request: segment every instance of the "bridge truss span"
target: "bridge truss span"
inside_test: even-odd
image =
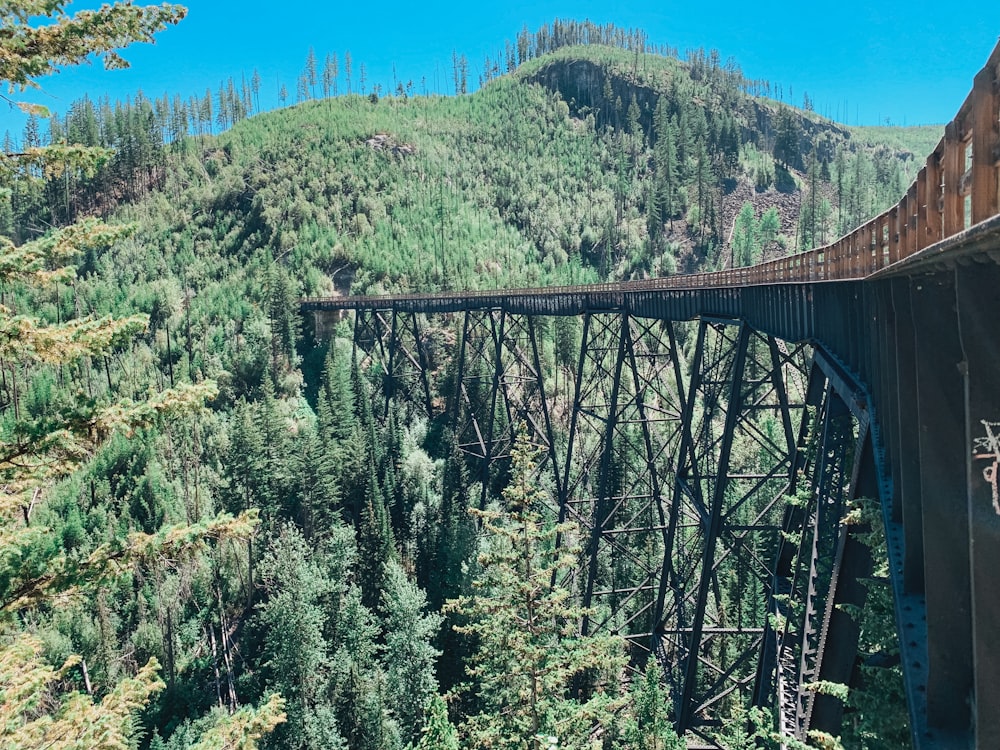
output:
[[[538,483],[549,491],[552,517],[575,522],[579,562],[574,579],[564,581],[588,608],[581,632],[617,632],[630,640],[634,667],[656,657],[671,692],[676,723],[693,747],[719,747],[719,719],[738,702],[770,708],[783,734],[803,740],[812,729],[839,735],[846,707],[836,696],[806,686],[858,683],[861,667],[900,664],[915,748],[1000,747],[1000,424],[1000,45],[915,182],[898,205],[832,245],[748,269],[620,283],[542,289],[450,291],[408,295],[303,299],[320,332],[333,319],[353,314],[355,344],[366,369],[381,376],[386,397],[449,425],[478,484],[480,505],[500,496],[516,429],[522,428],[539,448]],[[878,586],[889,589],[899,641],[892,653],[868,653],[856,618]],[[869,505],[880,514],[887,544],[882,562],[866,544]],[[436,395],[448,379],[448,400]]]

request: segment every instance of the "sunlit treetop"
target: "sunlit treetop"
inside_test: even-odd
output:
[[[128,63],[118,51],[134,42],[152,42],[154,34],[167,26],[178,22],[186,15],[186,8],[173,4],[142,6],[127,4],[104,5],[96,10],[69,11],[70,0],[0,0],[0,81],[6,82],[8,92],[40,87],[36,79],[59,71],[62,67],[83,64],[92,55],[102,60],[106,69],[128,68]],[[45,107],[21,102],[11,102],[26,111],[45,115]]]

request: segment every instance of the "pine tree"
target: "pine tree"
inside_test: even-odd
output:
[[[801,159],[800,143],[802,135],[801,126],[797,116],[790,108],[782,106],[778,110],[773,153],[775,160],[785,167],[796,167],[800,165]]]
[[[442,621],[441,615],[426,613],[426,597],[420,589],[408,581],[405,574],[398,564],[392,563],[388,568],[384,593],[385,627],[385,656],[388,703],[397,719],[403,743],[410,744],[420,735],[430,702],[437,692],[437,680],[435,674],[435,662],[439,653],[430,645]]]
[[[650,658],[643,676],[634,678],[631,694],[632,703],[622,723],[621,738],[617,746],[621,750],[683,750],[685,744],[674,731],[671,717],[669,697],[661,684],[661,670],[655,659]]]
[[[752,204],[745,201],[735,221],[733,233],[733,267],[752,265],[759,260],[758,227]]]
[[[17,748],[59,747],[72,749],[129,747],[132,714],[142,708],[152,695],[166,686],[157,676],[159,664],[152,658],[134,677],[123,680],[99,703],[95,704],[90,696],[74,692],[53,697],[49,691],[58,683],[65,680],[69,671],[79,663],[79,658],[71,658],[57,671],[42,661],[43,643],[30,635],[0,649],[0,685],[4,686],[0,698],[0,741],[4,747]]]
[[[119,3],[103,6],[99,11],[88,11],[72,15],[65,11],[71,0],[52,0],[43,3],[33,2],[6,3],[0,11],[0,20],[4,29],[3,62],[0,66],[0,79],[22,90],[34,84],[35,80],[57,71],[60,67],[83,64],[91,54],[101,58],[106,69],[115,69],[129,66],[117,51],[135,41],[152,42],[154,34],[184,18],[187,10],[180,5],[134,6],[129,3]],[[41,15],[55,22],[48,24],[28,23],[28,19]],[[44,113],[44,107],[21,104],[22,108],[39,114]]]
[[[196,409],[217,391],[211,382],[180,387],[140,400],[68,395],[56,410],[20,410],[16,402],[0,428],[0,622],[15,623],[20,610],[45,606],[55,596],[68,603],[76,592],[97,590],[125,571],[168,557],[175,560],[205,547],[212,538],[249,536],[255,523],[253,513],[234,519],[225,515],[198,525],[162,527],[149,534],[136,532],[98,544],[83,554],[62,547],[59,535],[42,524],[30,524],[31,514],[46,505],[53,483],[89,457],[115,432],[129,433],[158,424],[169,414]],[[65,690],[67,675],[81,661],[73,656],[57,671],[43,663],[41,642],[29,632],[20,632],[0,645],[0,745],[7,747],[125,747],[133,741],[132,715],[161,687],[156,659],[149,659],[135,674],[112,682],[97,703],[91,696]],[[184,17],[181,6],[137,6],[122,2],[72,15],[65,10],[68,2],[55,2],[5,4],[0,11],[0,79],[9,87],[22,89],[36,85],[34,79],[97,54],[109,69],[128,65],[116,51],[134,41],[151,41],[154,33]],[[56,367],[60,374],[86,360],[97,359],[147,327],[146,316],[77,318],[51,326],[3,306],[0,310],[0,358],[15,372],[35,374]],[[40,289],[75,278],[71,263],[85,251],[95,255],[132,233],[131,227],[110,227],[90,219],[18,246],[6,238],[0,240],[0,281],[6,289],[16,285]],[[19,155],[7,154],[2,179],[7,181],[14,167],[51,177],[93,173],[109,154],[105,149],[61,144],[42,149],[37,143]],[[156,127],[155,115],[147,101],[146,129]],[[44,113],[44,107],[20,103],[32,115]]]
[[[441,502],[438,515],[433,524],[432,549],[423,549],[418,571],[418,581],[425,581],[432,609],[437,610],[449,599],[458,597],[468,592],[475,560],[476,544],[476,528],[474,519],[470,514],[469,489],[464,456],[452,439],[452,451],[444,463]],[[448,613],[448,618],[439,638],[439,646],[442,653],[438,669],[439,678],[444,688],[450,688],[461,680],[464,670],[464,663],[469,654],[469,639],[452,627],[466,622],[460,612]]]
[[[354,584],[348,588],[341,607],[334,632],[333,641],[339,645],[334,657],[335,676],[331,686],[334,710],[341,733],[352,750],[382,750],[383,743],[392,737],[393,731],[387,716],[385,679],[377,663],[379,627],[373,614],[361,603],[361,591]]]
[[[343,524],[339,513],[340,489],[336,474],[326,459],[326,449],[318,432],[310,426],[303,426],[295,437],[291,455],[294,465],[293,474],[298,476],[300,481],[298,519],[307,538],[311,540],[315,538],[323,539],[334,529]]]
[[[318,397],[318,435],[322,451],[319,469],[325,481],[335,485],[340,501],[349,500],[354,485],[358,484],[365,455],[363,447],[353,439],[358,432],[358,424],[355,412],[355,399],[350,367],[345,354],[340,351],[340,339],[334,339],[330,343],[324,365]]]
[[[258,489],[259,493],[255,503],[261,508],[263,517],[270,521],[288,513],[294,506],[294,486],[291,481],[289,454],[289,430],[287,421],[281,413],[280,405],[271,378],[267,377],[263,382],[261,399],[253,408],[256,413],[254,429],[258,431],[261,452],[257,464],[261,473],[262,482]]]
[[[342,743],[332,713],[316,712],[323,702],[331,667],[328,643],[324,637],[325,617],[321,604],[329,585],[315,561],[313,552],[294,525],[282,525],[259,565],[260,579],[265,595],[257,616],[265,634],[262,666],[266,669],[268,684],[286,699],[287,723],[278,730],[275,740],[288,747],[317,749],[337,746]]]
[[[301,325],[298,310],[298,294],[293,281],[283,267],[275,263],[271,263],[268,270],[269,308],[272,340],[271,344],[272,370],[276,377],[297,367],[298,361],[296,347],[300,334]]]
[[[323,82],[323,89],[324,97],[337,96],[337,88],[338,66],[336,53],[328,53],[325,58],[322,78]]]
[[[372,611],[382,611],[382,596],[385,586],[389,565],[394,556],[394,542],[388,515],[383,496],[375,475],[374,466],[370,465],[368,481],[357,530],[359,556],[364,562],[358,573],[358,580],[361,587],[363,604]]]
[[[633,92],[627,112],[627,117],[628,131],[631,136],[633,164],[637,161],[639,152],[645,147],[645,131],[641,124],[641,114],[635,94]]]
[[[446,704],[440,696],[434,695],[431,700],[427,720],[422,731],[419,741],[416,745],[416,750],[459,750],[458,732],[448,719]]]
[[[458,597],[465,592],[468,569],[475,551],[475,524],[470,514],[468,479],[464,455],[455,444],[444,465],[441,507],[437,527],[438,532],[436,549],[431,566],[428,592],[432,607],[437,609],[448,599]]]
[[[781,227],[781,221],[779,212],[777,207],[773,206],[764,212],[760,219],[758,227],[760,246],[763,252],[769,250],[771,245],[777,241]]]
[[[210,135],[213,131],[213,112],[212,97],[210,89],[206,88],[205,94],[201,102],[199,111],[202,122],[205,124],[205,128]]]
[[[260,106],[259,95],[262,82],[261,77],[257,69],[255,68],[252,75],[251,82],[251,89],[254,100],[254,108],[256,112],[260,112]]]
[[[469,624],[457,629],[477,639],[478,649],[467,670],[482,708],[459,727],[469,745],[516,749],[548,747],[555,740],[560,747],[587,747],[595,727],[611,727],[623,700],[615,695],[621,671],[625,665],[624,640],[609,635],[582,637],[576,631],[585,611],[569,603],[569,592],[554,583],[577,562],[574,549],[554,546],[556,537],[571,538],[577,533],[571,524],[545,525],[535,510],[546,500],[535,484],[534,448],[521,433],[512,454],[512,481],[504,491],[505,511],[472,511],[481,519],[485,538],[479,561],[483,571],[475,583],[476,593],[449,602],[445,610],[469,617]]]
[[[315,89],[317,82],[317,61],[314,48],[310,47],[308,52],[304,70],[304,77],[306,81],[310,98],[315,98]]]
[[[663,225],[669,220],[672,228],[675,211],[674,193],[676,182],[677,158],[674,134],[668,110],[666,97],[661,97],[658,102],[654,117],[654,131],[656,138],[654,150],[654,166],[653,207],[650,213],[654,216],[654,238],[658,235]]]

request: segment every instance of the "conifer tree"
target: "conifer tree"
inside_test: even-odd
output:
[[[464,457],[459,448],[453,443],[452,451],[445,462],[443,473],[442,498],[437,528],[437,544],[432,564],[428,591],[432,607],[438,608],[448,599],[458,597],[465,592],[469,564],[473,561],[475,549],[475,523],[469,512],[470,507],[468,481]]]
[[[459,750],[458,732],[448,719],[446,704],[440,696],[434,695],[431,700],[427,720],[423,728],[419,741],[416,745],[416,750]]]
[[[670,713],[670,703],[669,698],[661,684],[661,670],[654,657],[650,659],[643,675],[634,678],[631,694],[632,703],[623,723],[621,731],[621,739],[617,746],[623,750],[684,750],[684,742],[679,738],[674,730]]]
[[[266,597],[260,606],[258,618],[265,631],[263,666],[268,676],[268,685],[285,697],[288,723],[279,729],[275,739],[287,747],[318,749],[337,746],[342,742],[332,714],[316,710],[322,706],[330,671],[329,647],[323,634],[325,617],[321,603],[329,585],[313,558],[313,553],[297,529],[291,524],[282,525],[259,565],[260,579]]]
[[[300,428],[299,434],[294,437],[294,445],[290,456],[293,462],[293,473],[298,476],[300,485],[298,493],[300,499],[297,518],[307,538],[325,538],[335,528],[341,525],[339,510],[340,491],[336,476],[326,458],[326,452],[319,433],[308,425]]]
[[[53,481],[93,454],[102,441],[117,431],[128,433],[159,422],[168,413],[197,408],[216,391],[214,384],[204,383],[173,389],[138,402],[127,399],[70,397],[56,409],[22,414],[16,407],[1,427],[0,485],[0,621],[15,622],[15,613],[59,597],[66,602],[81,589],[96,588],[124,570],[162,558],[180,559],[203,547],[210,538],[250,535],[255,520],[252,514],[236,519],[225,516],[195,526],[162,528],[151,534],[136,533],[100,544],[82,556],[65,553],[52,529],[30,524],[32,511],[44,504]],[[152,658],[134,674],[110,686],[100,701],[73,691],[61,694],[54,688],[79,661],[73,656],[57,671],[43,663],[40,641],[31,634],[20,633],[0,646],[0,744],[6,747],[124,747],[133,734],[131,715],[164,684],[157,678],[158,662]],[[152,41],[153,34],[184,16],[181,6],[138,6],[121,2],[70,15],[65,0],[43,2],[4,3],[0,9],[0,81],[19,90],[36,86],[35,79],[98,54],[109,69],[128,65],[117,51],[134,41]],[[101,357],[111,346],[146,328],[143,315],[119,319],[86,317],[50,326],[0,305],[0,358],[23,372],[76,364],[85,359]],[[89,219],[19,246],[7,239],[0,240],[0,283],[42,287],[75,277],[70,263],[85,250],[101,251],[131,233],[131,227],[109,227]],[[90,172],[109,155],[101,148],[31,146],[23,153],[4,156],[0,179],[8,179],[12,169],[35,169],[47,177]],[[33,115],[45,113],[43,106],[20,104]],[[238,732],[247,725],[242,718],[229,725]]]
[[[439,653],[430,645],[441,622],[441,615],[426,613],[426,595],[408,580],[403,570],[394,562],[388,568],[384,593],[385,625],[385,657],[388,703],[397,719],[402,741],[408,745],[419,737],[430,702],[437,694],[437,680],[435,674],[435,662]]]
[[[533,481],[535,449],[521,433],[512,454],[512,480],[504,494],[504,511],[472,511],[482,522],[485,539],[479,562],[483,571],[475,583],[475,594],[450,601],[445,609],[468,616],[469,624],[458,629],[477,638],[478,648],[468,668],[481,708],[461,725],[461,731],[469,745],[522,750],[547,747],[555,742],[562,748],[588,747],[595,727],[611,728],[623,700],[615,694],[625,661],[623,639],[607,635],[582,637],[577,632],[584,611],[569,602],[570,593],[555,583],[577,561],[574,549],[555,547],[556,535],[571,539],[576,533],[571,524],[546,525],[534,509],[546,500]],[[586,693],[578,689],[580,683],[587,683]]]
[[[317,61],[314,48],[310,47],[308,51],[304,71],[304,77],[308,87],[310,98],[315,98],[315,89],[317,82]]]
[[[322,77],[324,97],[337,96],[337,88],[338,66],[336,53],[328,53],[325,59]]]
[[[358,580],[361,587],[363,604],[372,611],[382,611],[382,597],[389,565],[394,556],[394,542],[387,509],[375,473],[374,466],[370,466],[368,482],[358,524],[358,553],[363,562],[358,572]]]
[[[258,466],[261,473],[262,483],[259,487],[259,494],[254,503],[260,507],[265,518],[270,521],[294,507],[293,495],[294,489],[289,470],[289,431],[287,422],[280,412],[280,403],[277,397],[270,377],[265,377],[262,387],[262,396],[258,404],[253,407],[256,414],[256,423],[254,427],[259,433],[260,456]]]
[[[262,82],[261,77],[257,69],[255,67],[251,80],[251,89],[254,100],[254,107],[256,112],[261,112],[260,107],[259,94]]]
[[[469,490],[464,455],[451,438],[452,449],[443,466],[442,497],[438,516],[433,525],[433,549],[423,551],[426,563],[418,568],[418,575],[426,569],[427,590],[432,609],[439,610],[447,600],[458,597],[468,592],[475,560],[476,542],[475,520],[470,513]],[[469,654],[469,639],[453,627],[465,623],[463,613],[456,611],[447,613],[447,619],[439,639],[439,646],[442,653],[438,669],[439,678],[444,688],[450,688],[461,680],[464,669],[463,665]]]
[[[775,128],[775,139],[773,153],[775,160],[785,167],[794,167],[799,165],[801,161],[800,141],[802,134],[798,117],[789,107],[781,106],[777,114],[777,120]]]
[[[758,226],[751,203],[745,201],[735,221],[733,232],[733,266],[748,266],[759,260],[758,231]]]
[[[356,426],[355,407],[355,399],[350,365],[346,355],[339,350],[340,339],[335,338],[330,343],[324,363],[319,396],[320,427],[324,438],[331,446],[347,440],[352,434]]]

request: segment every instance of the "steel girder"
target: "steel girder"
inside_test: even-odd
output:
[[[457,398],[450,407],[454,433],[481,483],[481,504],[498,495],[516,429],[524,429],[541,451],[537,480],[550,491],[553,512],[562,521],[572,521],[578,530],[573,538],[558,541],[583,548],[579,574],[564,583],[578,592],[589,613],[581,624],[581,632],[609,631],[622,634],[636,646],[635,661],[642,662],[648,652],[657,601],[663,586],[667,502],[684,409],[683,360],[673,325],[617,313],[584,315],[572,388],[559,391],[541,373],[557,371],[553,353],[545,351],[538,336],[539,320],[498,310],[466,312],[456,366]]]
[[[634,644],[633,660],[643,662],[648,652],[657,599],[663,583],[667,513],[666,490],[670,485],[684,407],[682,360],[674,325],[624,314],[586,314],[584,321],[564,463],[563,494],[560,498],[561,513],[581,526],[585,539],[580,592],[584,606],[590,612],[581,624],[582,633],[609,631],[623,635]]]
[[[460,449],[469,457],[474,469],[473,475],[480,484],[480,507],[484,507],[490,497],[495,497],[505,484],[511,450],[518,431],[523,429],[531,442],[542,449],[536,468],[536,478],[549,487],[556,498],[561,494],[561,480],[557,466],[550,411],[550,398],[546,395],[541,356],[535,322],[531,317],[508,314],[501,310],[468,311],[464,316],[456,366],[458,388],[449,409],[451,424]]]
[[[755,681],[767,622],[766,597],[796,463],[796,438],[806,393],[805,352],[799,347],[789,350],[780,342],[733,321],[702,320],[699,325],[673,484],[666,541],[665,580],[657,606],[655,646],[672,690],[678,729],[711,744],[718,722],[713,716],[730,703],[747,701]]]
[[[792,501],[787,505],[768,598],[768,616],[753,702],[762,706],[775,705],[780,733],[804,741],[810,728],[817,694],[801,690],[803,685],[819,681],[825,644],[834,603],[843,528],[842,522],[850,495],[850,479],[859,447],[856,419],[818,363],[814,362],[811,370],[791,492]]]
[[[354,336],[355,355],[362,370],[372,372],[381,381],[384,400],[381,410],[375,412],[386,417],[393,399],[414,403],[420,411],[428,415],[433,413],[428,375],[429,368],[422,335],[421,314],[392,310],[366,309],[357,311],[355,315]]]

